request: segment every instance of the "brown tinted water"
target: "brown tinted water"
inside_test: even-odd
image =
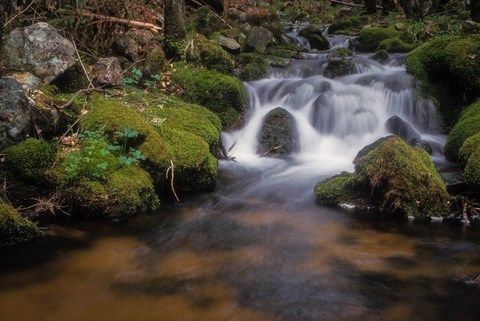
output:
[[[21,254],[2,254],[0,281],[0,321],[128,321],[132,320],[181,321],[187,320],[212,321],[267,321],[376,320],[403,321],[480,320],[480,289],[467,281],[480,274],[480,235],[474,231],[440,225],[423,225],[390,222],[374,223],[357,214],[318,207],[311,198],[300,205],[277,201],[274,197],[252,196],[235,199],[234,189],[241,186],[229,184],[230,188],[190,200],[155,216],[142,217],[124,225],[110,225],[97,223],[50,225],[50,239],[21,250]]]

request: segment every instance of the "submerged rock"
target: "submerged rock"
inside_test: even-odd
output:
[[[12,31],[6,38],[2,50],[5,66],[9,69],[19,71],[27,71],[42,79],[45,83],[49,83],[75,64],[76,60],[75,48],[69,40],[61,36],[55,28],[44,22],[40,22],[30,26],[18,28]]]
[[[387,130],[391,133],[401,137],[402,138],[407,141],[409,141],[413,139],[418,139],[421,137],[420,136],[411,125],[398,116],[392,116],[392,117],[388,119],[385,125]]]
[[[260,132],[260,146],[258,153],[265,156],[284,157],[296,151],[298,147],[298,134],[294,117],[289,112],[282,108],[278,107],[269,112],[264,119]]]
[[[19,141],[24,138],[30,129],[31,123],[31,109],[32,107],[26,95],[25,94],[21,84],[12,78],[2,77],[0,80],[0,149]]]
[[[450,199],[444,183],[436,170],[430,157],[425,151],[410,146],[397,136],[390,136],[379,140],[360,151],[354,162],[355,166],[355,173],[350,175],[345,174],[320,183],[316,188],[316,194],[319,201],[327,205],[338,205],[345,200],[350,200],[362,207],[373,208],[381,214],[389,216],[401,216],[406,217],[411,216],[417,219],[421,219],[444,216],[448,214],[450,206]]]

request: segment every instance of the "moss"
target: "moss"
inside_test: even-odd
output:
[[[465,166],[464,177],[465,181],[469,186],[477,189],[480,188],[480,145],[477,145],[475,151],[473,152],[468,160],[466,167]]]
[[[453,129],[450,132],[448,136],[447,142],[445,146],[445,156],[452,161],[459,161],[459,156],[460,150],[462,146],[468,138],[480,132],[480,115],[464,119],[455,125]]]
[[[167,126],[173,129],[189,132],[198,136],[208,143],[209,146],[212,153],[217,154],[220,146],[220,131],[205,115],[204,111],[210,112],[205,108],[197,106],[199,108],[193,108],[189,107],[183,108],[174,107],[164,108],[152,108],[147,111],[154,117],[163,119],[161,126]]]
[[[103,129],[114,141],[116,133],[127,128],[132,129],[137,131],[142,141],[137,148],[147,157],[148,164],[152,167],[152,171],[160,171],[167,168],[171,157],[170,147],[164,141],[161,137],[139,112],[125,104],[109,99],[98,96],[95,96],[90,102],[90,109],[88,113],[82,117],[80,122],[82,127],[87,130],[92,130]]]
[[[32,241],[42,235],[41,231],[37,228],[35,224],[25,218],[23,218],[17,210],[11,206],[0,202],[0,248],[5,247],[14,246]]]
[[[356,188],[363,191],[364,197],[381,212],[386,213],[406,215],[421,218],[446,215],[449,210],[449,197],[445,185],[437,172],[429,155],[423,150],[411,147],[399,137],[391,137],[382,141],[372,150],[356,162],[355,183]]]
[[[35,183],[41,183],[43,180],[45,171],[53,165],[56,152],[56,148],[51,144],[42,140],[31,138],[29,138],[24,141],[14,146],[7,148],[5,151],[6,160],[8,168],[25,180]]]
[[[193,25],[195,30],[208,37],[209,37],[215,32],[223,27],[223,23],[218,17],[213,14],[208,6],[203,6],[196,10],[194,14],[194,18]]]
[[[480,94],[480,79],[478,76],[480,73],[480,36],[458,37],[444,36],[433,40],[422,45],[411,52],[408,57],[406,63],[407,71],[421,80],[423,85],[423,91],[437,99],[444,122],[448,126],[453,125],[465,105],[473,102]]]
[[[459,162],[464,165],[467,164],[468,161],[471,156],[476,150],[480,145],[480,132],[476,134],[467,138],[460,149],[459,154]]]
[[[166,59],[165,54],[161,48],[155,48],[148,53],[142,66],[142,71],[145,76],[152,76],[159,75],[165,67],[166,63],[167,63]]]
[[[175,178],[174,182],[176,190],[185,191],[209,190],[214,187],[218,173],[218,164],[216,159],[210,153],[208,144],[198,136],[184,131],[176,130],[163,126],[159,130],[162,135],[173,148],[174,160],[174,172]]]
[[[234,78],[220,73],[202,68],[197,68],[185,65],[178,65],[177,70],[173,77],[174,82],[178,84],[184,91],[182,96],[188,101],[194,103],[199,104],[208,108],[217,114],[221,120],[223,126],[228,127],[232,125],[232,120],[225,117],[225,113],[232,109],[240,115],[244,110],[248,101],[248,95],[242,83]]]
[[[185,40],[183,49],[181,55],[188,62],[199,67],[216,70],[223,73],[231,73],[235,65],[231,55],[220,47],[217,43],[210,41],[202,35],[198,34],[193,34]]]
[[[315,188],[315,192],[317,200],[320,204],[328,206],[336,206],[343,202],[347,201],[349,197],[350,190],[350,186],[352,182],[353,174],[351,173],[342,173],[342,174],[332,177],[319,183]]]
[[[336,48],[329,53],[328,58],[346,58],[351,57],[353,56],[353,52],[350,49],[346,48]]]
[[[400,33],[393,28],[371,27],[366,27],[360,32],[357,44],[356,49],[362,52],[372,52],[376,50],[379,46],[381,42],[387,39],[392,38],[400,37]]]
[[[345,33],[345,31],[360,31],[365,24],[368,17],[364,16],[356,16],[347,19],[338,21],[333,23],[329,26],[329,30],[328,30],[330,34],[334,34],[340,31],[342,31],[342,33]]]
[[[377,61],[381,63],[383,63],[388,60],[389,56],[389,55],[388,51],[384,50],[379,50],[377,51],[376,51],[372,58]]]
[[[477,101],[466,108],[464,109],[460,115],[458,122],[460,122],[468,118],[479,116],[480,116],[480,100]]]
[[[270,67],[264,56],[254,53],[244,53],[237,56],[238,61],[240,66],[239,70],[240,70],[239,76],[241,80],[247,81],[251,81],[260,79],[265,78],[267,74]]]
[[[407,43],[400,39],[401,38],[395,37],[397,38],[391,38],[383,40],[379,45],[377,49],[378,50],[385,50],[389,52],[408,52],[412,51],[415,47],[414,45],[410,44]]]

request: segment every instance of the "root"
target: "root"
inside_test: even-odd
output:
[[[174,183],[175,169],[174,165],[173,160],[170,161],[171,165],[167,170],[166,173],[166,178],[167,180],[170,172],[171,172],[170,184],[172,192],[177,202],[180,202],[179,198],[175,190]]]

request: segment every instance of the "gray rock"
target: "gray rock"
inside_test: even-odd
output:
[[[332,51],[327,57],[327,64],[324,70],[324,76],[328,78],[334,78],[352,74],[355,73],[355,64],[352,59],[353,53],[348,49],[344,48],[340,48]]]
[[[414,138],[408,141],[409,146],[410,145],[424,150],[429,154],[432,155],[433,153],[433,149],[431,145],[427,142],[419,138]]]
[[[11,70],[20,71],[27,71],[42,79],[44,83],[49,83],[75,64],[76,60],[76,55],[74,46],[69,40],[61,36],[56,29],[44,22],[40,22],[29,26],[15,29],[6,37],[2,51],[6,68]]]
[[[29,72],[12,72],[7,74],[7,76],[14,79],[20,83],[25,91],[29,91],[33,89],[37,88],[43,85],[43,81],[39,78]]]
[[[137,61],[154,47],[159,46],[155,39],[155,35],[150,31],[142,29],[138,29],[132,28],[120,37],[115,44],[117,52],[131,61]]]
[[[218,41],[219,41],[219,45],[224,49],[229,52],[235,54],[239,53],[241,48],[240,44],[235,40],[224,36],[220,35]]]
[[[0,150],[10,145],[21,141],[27,134],[30,129],[31,121],[31,105],[29,100],[25,94],[21,84],[13,78],[5,77],[0,77]]]
[[[93,68],[93,78],[94,82],[98,85],[105,86],[118,86],[122,84],[123,80],[123,71],[121,65],[119,61],[116,57],[109,57],[105,58],[99,58]]]
[[[245,43],[244,51],[249,52],[255,52],[264,53],[268,45],[272,43],[273,39],[273,35],[267,28],[254,26],[250,30]]]
[[[413,139],[419,139],[420,135],[417,133],[413,127],[401,118],[397,116],[393,116],[387,120],[386,125],[386,129],[391,133],[399,136],[404,139],[404,140],[409,141]]]
[[[298,133],[294,117],[289,112],[282,108],[278,107],[269,112],[264,119],[262,125],[260,133],[260,144],[258,152],[259,154],[270,157],[283,157],[287,156],[298,149]]]

